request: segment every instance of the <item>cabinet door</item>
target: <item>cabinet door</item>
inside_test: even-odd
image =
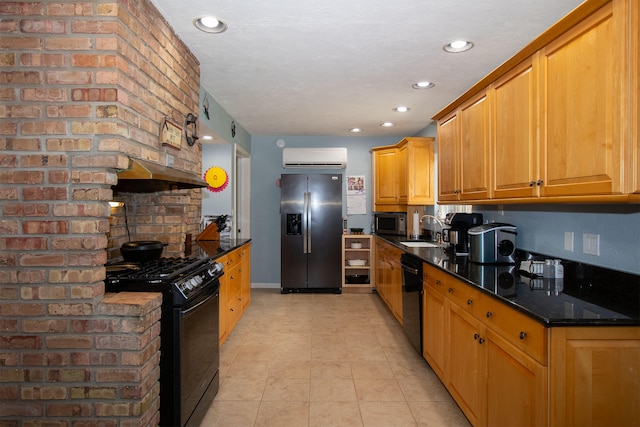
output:
[[[460,200],[480,200],[489,198],[489,155],[490,151],[489,128],[490,111],[487,95],[483,93],[462,106],[459,111],[460,129],[460,140],[459,165],[458,169],[460,186]]]
[[[407,203],[410,205],[424,205],[433,204],[435,199],[434,190],[434,168],[433,170],[434,159],[433,138],[420,138],[420,140],[408,138],[409,142],[407,148],[407,171],[406,175],[407,189]]]
[[[624,33],[628,27],[624,2],[612,1],[603,7],[541,50],[541,97],[545,120],[540,123],[541,133],[541,196],[601,195],[620,194],[623,188],[624,147],[627,139],[627,108],[625,104],[628,85],[626,52],[629,46]]]
[[[374,156],[375,204],[398,204],[398,184],[397,161],[397,148],[389,148],[374,151]]]
[[[397,152],[397,163],[398,185],[398,201],[402,204],[406,204],[408,200],[408,162],[412,162],[415,160],[409,158],[408,143],[403,143],[398,147]]]
[[[539,426],[548,425],[547,398],[547,369],[514,347],[490,330],[487,330],[487,339],[485,343],[487,366],[487,387],[485,393],[487,400],[487,422],[482,424],[490,426]]]
[[[446,321],[447,309],[445,299],[443,295],[433,289],[430,284],[425,284],[423,298],[423,355],[431,367],[439,378],[444,379],[446,355],[446,338],[448,334],[446,330]]]
[[[512,198],[535,197],[538,193],[537,128],[537,80],[532,56],[513,70],[495,82],[492,87],[494,103],[492,144],[493,186],[493,198]]]
[[[244,312],[250,304],[251,296],[251,253],[250,244],[247,244],[242,250],[240,254],[240,266],[241,288],[242,311]]]
[[[550,376],[550,397],[551,425],[564,426],[640,426],[640,339],[640,327],[578,327],[568,328],[560,327],[551,329]]]
[[[400,252],[393,251],[389,260],[389,283],[390,301],[392,312],[401,325],[403,323],[402,292],[402,285],[403,275],[400,263]]]
[[[459,188],[457,165],[457,156],[459,140],[459,123],[458,116],[455,114],[444,119],[438,126],[438,195],[439,201],[458,201]]]
[[[629,192],[640,196],[640,95],[640,4],[637,2],[632,2],[630,6],[631,10],[631,32],[630,36],[631,48],[631,62],[630,66],[631,80],[630,97],[631,101],[630,105],[631,155],[627,164],[631,164],[632,170],[631,187]]]
[[[225,341],[228,336],[229,332],[229,321],[228,294],[228,278],[226,274],[220,278],[219,308],[219,343],[221,344]],[[227,260],[226,256],[217,259],[217,261],[221,263],[226,264]]]
[[[237,263],[224,273],[227,277],[227,293],[228,321],[229,334],[231,332],[239,320],[242,314],[241,288],[240,267],[241,267],[240,263]]]
[[[480,323],[463,309],[454,304],[449,304],[449,354],[448,358],[450,365],[447,387],[460,407],[473,425],[478,425],[483,413],[482,409],[485,404],[483,400],[484,395],[480,390],[486,383],[486,372],[484,368],[483,357],[484,339],[483,335],[484,329]]]

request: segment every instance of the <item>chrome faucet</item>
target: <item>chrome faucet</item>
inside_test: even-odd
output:
[[[437,217],[433,215],[427,214],[425,214],[420,218],[419,223],[422,224],[424,218],[428,218],[432,219],[434,223],[438,224],[440,227],[440,232],[437,232],[434,228],[432,236],[432,241],[440,243],[442,243],[442,237],[444,226],[441,220]]]

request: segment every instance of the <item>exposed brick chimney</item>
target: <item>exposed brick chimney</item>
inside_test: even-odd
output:
[[[174,157],[175,168],[201,174],[201,145],[176,149],[160,145],[158,134],[164,116],[181,125],[187,113],[198,114],[199,63],[148,0],[62,2],[0,2],[0,322],[0,422],[4,426],[45,424],[52,426],[88,425],[123,426],[157,425],[158,421],[160,294],[104,294],[105,262],[119,255],[117,249],[124,240],[122,210],[112,212],[107,202],[112,199],[117,170],[127,168],[129,156],[164,164],[168,155]],[[129,205],[132,237],[155,238],[169,243],[166,255],[181,256],[186,233],[198,233],[201,193],[199,189],[137,195],[119,195]]]

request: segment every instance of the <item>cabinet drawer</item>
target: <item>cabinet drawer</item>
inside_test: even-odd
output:
[[[466,311],[477,316],[481,309],[478,304],[480,296],[480,291],[458,280],[452,278],[447,281],[445,288],[449,299],[461,307],[465,308]]]
[[[529,317],[486,295],[481,295],[480,300],[476,306],[480,311],[479,316],[488,328],[492,329],[500,334],[500,336],[536,360],[543,365],[547,366],[547,336],[548,330],[540,323]]]
[[[237,264],[240,262],[240,251],[238,250],[234,250],[219,260],[219,262],[223,263],[225,267],[225,269],[228,269]]]
[[[448,294],[446,285],[449,279],[448,280],[449,275],[441,270],[434,268],[425,263],[423,266],[423,282],[429,286],[434,290],[444,295]]]

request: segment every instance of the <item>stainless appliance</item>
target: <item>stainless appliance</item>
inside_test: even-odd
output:
[[[401,266],[403,271],[402,294],[403,328],[405,333],[414,347],[421,356],[422,354],[422,297],[423,293],[422,274],[423,264],[422,259],[404,252],[401,256]]]
[[[163,296],[161,312],[160,401],[160,426],[199,426],[219,389],[219,329],[219,279],[223,274],[223,265],[208,258],[161,258],[156,260],[139,263],[118,263],[106,266],[107,276],[105,283],[106,292],[161,292]]]
[[[443,229],[443,241],[449,243],[449,248],[457,255],[461,255],[465,256],[469,253],[467,232],[472,227],[482,224],[483,218],[482,214],[476,213],[448,213],[445,218],[445,223],[447,227]]]
[[[487,264],[515,264],[515,241],[517,233],[514,225],[503,223],[490,223],[468,229],[469,241],[469,259],[473,262]]]
[[[342,208],[342,190],[343,186],[342,175],[330,174],[283,174],[280,181],[281,193],[281,292],[326,291],[341,292],[341,239],[343,227]]]
[[[384,213],[374,213],[374,229],[376,234],[381,235],[394,235],[407,237],[407,214],[398,212],[388,212]]]

